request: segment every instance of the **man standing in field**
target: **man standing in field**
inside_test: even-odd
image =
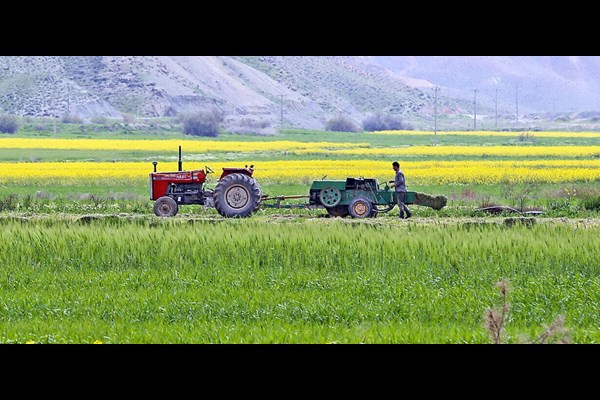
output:
[[[405,217],[405,211],[406,213],[406,218],[411,218],[412,214],[406,204],[404,203],[406,194],[406,184],[405,177],[403,172],[400,168],[398,161],[393,161],[392,165],[395,172],[395,179],[388,182],[394,185],[394,186],[397,197],[397,203],[399,207],[399,217],[403,220]]]

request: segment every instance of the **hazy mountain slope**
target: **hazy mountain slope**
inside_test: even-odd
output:
[[[431,128],[435,111],[442,114],[446,121],[455,118],[459,127],[467,127],[474,111],[474,90],[477,89],[477,115],[493,116],[497,92],[499,112],[510,121],[518,102],[519,112],[545,111],[600,110],[600,57],[543,57],[467,56],[463,57],[411,56],[62,56],[1,56],[0,61],[0,112],[23,115],[60,117],[72,113],[86,119],[96,116],[119,118],[126,114],[142,117],[174,116],[180,113],[217,108],[226,116],[226,129],[254,123],[280,126],[321,129],[331,117],[343,114],[360,124],[368,114],[379,111],[400,116],[410,124]],[[434,87],[441,87],[435,104]]]
[[[371,64],[362,62],[359,57],[319,56],[267,56],[263,57],[236,57],[240,60],[264,72],[283,85],[304,97],[313,99],[326,110],[334,112],[341,111],[348,114],[369,112],[386,109],[390,111],[402,113],[417,110],[424,105],[424,101],[419,97],[423,94],[406,86],[402,81],[394,78],[386,71]]]
[[[600,110],[600,57],[596,56],[374,56],[369,58],[373,63],[388,68],[403,77],[421,79],[441,87],[443,94],[471,99],[474,97],[474,89],[478,90],[477,97],[490,108],[495,101],[496,89],[500,105],[506,109],[513,109],[517,106],[524,112],[532,112]]]
[[[174,56],[104,56],[14,57],[0,57],[0,111],[22,115],[45,116],[62,116],[68,113],[77,114],[85,118],[97,115],[119,117],[125,113],[141,116],[170,116],[183,112],[215,107],[223,110],[226,114],[242,116],[263,114],[268,120],[279,114],[280,105],[273,101],[283,95],[294,101],[299,101],[299,97],[264,74],[228,57]],[[313,120],[299,118],[297,124],[316,127],[321,125]]]
[[[230,121],[245,119],[263,120],[277,126],[283,122],[287,126],[320,129],[328,119],[338,114],[349,116],[359,123],[369,112],[382,111],[411,117],[431,112],[433,96],[405,84],[404,80],[385,69],[368,62],[364,57],[313,57],[307,56],[271,57],[173,56],[97,56],[17,57],[0,57],[0,110],[8,113],[39,116],[62,116],[69,113],[88,118],[98,115],[117,117],[124,113],[140,116],[171,116],[179,113],[215,107],[223,111]],[[448,99],[448,112],[463,112],[460,102],[455,104]]]

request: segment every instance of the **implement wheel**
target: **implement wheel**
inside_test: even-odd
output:
[[[360,197],[358,197],[353,199],[350,203],[348,207],[349,214],[354,218],[366,218],[371,216],[373,211],[373,206],[371,202],[367,199]]]

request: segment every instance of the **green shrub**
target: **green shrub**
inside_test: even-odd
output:
[[[557,199],[554,199],[550,201],[549,201],[547,206],[549,210],[562,211],[566,211],[570,210],[571,206],[571,201],[568,199],[561,198]]]
[[[0,198],[0,211],[15,211],[18,207],[19,206],[18,195],[13,193],[7,195],[2,198]]]
[[[580,203],[582,208],[589,211],[600,211],[600,195],[595,195],[591,194],[589,195],[585,195],[581,197],[581,201]]]
[[[83,122],[82,118],[75,114],[73,114],[67,113],[62,116],[61,121],[66,124],[79,124],[83,123]]]
[[[405,124],[400,116],[394,115],[385,115],[381,113],[376,113],[367,117],[363,122],[363,129],[368,132],[390,130],[410,130],[414,129],[408,124]]]
[[[329,131],[342,132],[358,132],[358,128],[354,122],[348,117],[343,115],[339,115],[326,122],[325,126],[325,130]]]
[[[217,137],[219,133],[219,128],[224,116],[219,111],[199,111],[199,112],[181,115],[180,118],[183,124],[183,130],[184,134],[195,136]]]
[[[97,116],[93,116],[90,120],[90,122],[94,124],[105,125],[109,122],[108,118],[104,116],[98,115]]]
[[[0,116],[0,133],[7,133],[12,134],[16,133],[19,129],[19,124],[18,120],[16,116],[3,114],[1,115]]]
[[[135,116],[130,114],[125,114],[127,113],[123,114],[122,115],[123,123],[128,124],[133,124],[135,121]]]

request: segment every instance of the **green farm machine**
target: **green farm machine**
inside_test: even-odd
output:
[[[397,203],[397,193],[386,183],[381,187],[377,179],[362,178],[348,178],[344,180],[321,180],[313,181],[309,191],[309,205],[315,207],[324,207],[330,216],[341,217],[364,218],[375,217],[380,213],[391,211]],[[405,197],[405,204],[409,205],[413,204],[425,206],[438,210],[446,206],[447,200],[444,196],[433,196],[408,190]]]

